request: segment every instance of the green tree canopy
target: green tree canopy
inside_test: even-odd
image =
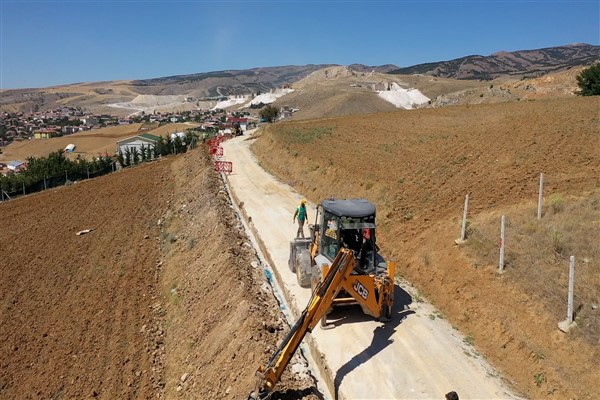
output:
[[[268,122],[272,122],[276,119],[279,114],[279,110],[275,107],[271,105],[267,105],[267,106],[260,110],[259,114],[261,118],[266,120]]]
[[[583,96],[587,96],[600,95],[600,63],[597,63],[582,71],[580,75],[577,76],[577,81],[580,88],[579,94]]]

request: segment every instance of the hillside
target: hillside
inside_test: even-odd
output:
[[[406,89],[416,88],[427,97],[434,98],[440,95],[464,89],[481,87],[482,83],[429,77],[423,76],[408,76],[392,75],[374,72],[360,72],[348,67],[331,67],[314,72],[293,85],[293,92],[277,100],[274,104],[278,106],[288,105],[301,110],[293,114],[293,119],[306,119],[392,111],[398,108],[395,105],[379,97],[374,85],[388,84],[394,82]]]
[[[501,77],[537,77],[551,72],[555,72],[582,65],[587,65],[600,60],[600,46],[584,44],[574,44],[565,46],[509,52],[504,51],[495,53],[489,56],[472,55],[451,60],[421,64],[390,71],[391,74],[425,74],[438,77],[461,79],[472,79],[489,80]]]
[[[571,196],[585,199],[597,188],[600,169],[599,137],[600,121],[592,117],[600,107],[600,98],[572,98],[461,106],[279,123],[264,129],[253,147],[261,165],[316,203],[324,198],[368,198],[378,206],[379,241],[387,256],[398,261],[397,273],[418,287],[420,296],[425,296],[434,303],[453,326],[458,327],[484,356],[505,373],[527,398],[570,398],[593,399],[599,397],[597,382],[600,376],[595,366],[599,357],[598,336],[587,337],[582,329],[566,336],[558,331],[556,323],[564,318],[565,296],[558,296],[562,302],[555,306],[555,297],[549,298],[534,280],[523,286],[518,279],[531,279],[522,273],[500,277],[492,261],[482,264],[453,243],[458,238],[465,194],[470,193],[470,219],[499,218],[499,214],[520,215],[537,195],[539,173],[544,172],[546,180],[545,196],[561,194],[565,200]],[[600,315],[591,308],[589,299],[582,303],[588,323],[595,327],[591,332],[600,335]],[[497,252],[497,232],[489,238],[490,248]],[[600,268],[596,259],[588,267],[597,275]],[[563,293],[565,281],[556,286]],[[519,266],[512,265],[512,271],[519,271]],[[588,275],[591,282],[598,276]]]
[[[224,191],[223,183],[213,171],[206,148],[200,148],[176,158],[172,157],[87,181],[0,203],[0,244],[3,256],[0,263],[0,398],[116,398],[243,399],[254,388],[256,368],[264,362],[264,355],[281,340],[286,324],[261,267],[253,267],[258,261]],[[315,400],[314,383],[307,375],[295,375],[285,372],[278,400]],[[85,235],[75,234],[84,229],[94,229]],[[302,360],[296,357],[292,362],[301,365]]]
[[[330,65],[306,65],[300,66],[266,67],[243,70],[228,70],[141,80],[87,83],[83,83],[39,89],[4,90],[0,99],[0,111],[19,111],[26,112],[51,109],[65,105],[79,106],[97,113],[106,113],[120,115],[127,115],[131,113],[130,109],[118,110],[109,104],[130,102],[140,95],[167,96],[179,96],[180,110],[194,109],[198,102],[206,98],[218,98],[223,96],[263,92],[292,83],[319,69]]]
[[[0,111],[13,112],[43,111],[63,106],[79,106],[93,113],[126,116],[135,112],[178,111],[212,108],[220,98],[235,95],[262,93],[285,86],[297,87],[302,92],[287,96],[278,103],[282,105],[295,103],[302,111],[301,118],[314,118],[329,115],[348,115],[357,112],[372,112],[391,111],[390,105],[373,98],[372,93],[365,88],[374,83],[399,81],[409,88],[415,88],[431,99],[458,91],[476,89],[475,95],[484,94],[484,102],[515,100],[520,95],[503,92],[485,92],[478,89],[485,86],[480,80],[495,80],[499,83],[516,82],[525,78],[533,78],[582,66],[600,59],[600,46],[577,44],[534,50],[525,50],[514,52],[501,52],[488,56],[469,56],[449,61],[435,62],[402,68],[389,64],[374,66],[355,64],[345,67],[330,64],[295,66],[263,67],[244,70],[226,70],[141,80],[77,83],[56,87],[0,91]],[[301,82],[312,74],[330,68],[350,68],[356,76],[369,77],[365,79],[344,80],[349,76],[336,76],[343,81],[338,84],[331,82],[331,77],[321,76],[321,83],[312,79],[313,88],[319,92],[311,93],[310,86]],[[317,100],[323,104],[322,109],[309,110]],[[367,85],[361,90],[348,85]],[[452,103],[463,96],[459,94]],[[531,94],[532,86],[526,90]],[[477,102],[468,100],[464,104]]]

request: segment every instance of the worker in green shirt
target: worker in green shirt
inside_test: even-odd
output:
[[[307,199],[302,199],[294,214],[293,219],[294,224],[298,219],[298,230],[295,238],[305,238],[304,234],[303,227],[306,220],[308,218],[306,208]]]

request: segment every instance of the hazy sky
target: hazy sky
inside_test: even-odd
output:
[[[232,69],[287,65],[360,63],[370,65],[392,64],[403,66],[451,59],[473,54],[488,55],[501,50],[512,51],[556,46],[579,42],[600,45],[600,0],[538,1],[284,1],[110,1],[0,0],[0,87],[4,89],[47,86],[88,81],[139,79]]]

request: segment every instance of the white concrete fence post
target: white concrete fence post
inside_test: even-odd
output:
[[[462,223],[460,240],[463,241],[465,240],[466,230],[466,223],[467,219],[468,205],[469,196],[468,193],[465,197],[464,209],[463,214],[463,218]]]
[[[569,283],[568,288],[567,311],[567,317],[565,321],[559,322],[558,326],[560,330],[564,332],[568,332],[572,327],[576,325],[574,321],[574,312],[573,310],[574,306],[573,302],[574,292],[574,279],[575,257],[570,255],[569,270]]]
[[[537,220],[541,219],[542,213],[543,192],[544,176],[543,172],[540,174],[539,189],[538,201],[537,216]]]
[[[499,273],[503,273],[504,271],[504,266],[505,244],[505,217],[506,216],[502,215],[501,220],[501,226],[500,243],[499,264]]]
[[[570,256],[569,279],[568,294],[567,321],[573,322],[573,307],[574,285],[574,271],[575,261],[574,256]]]

